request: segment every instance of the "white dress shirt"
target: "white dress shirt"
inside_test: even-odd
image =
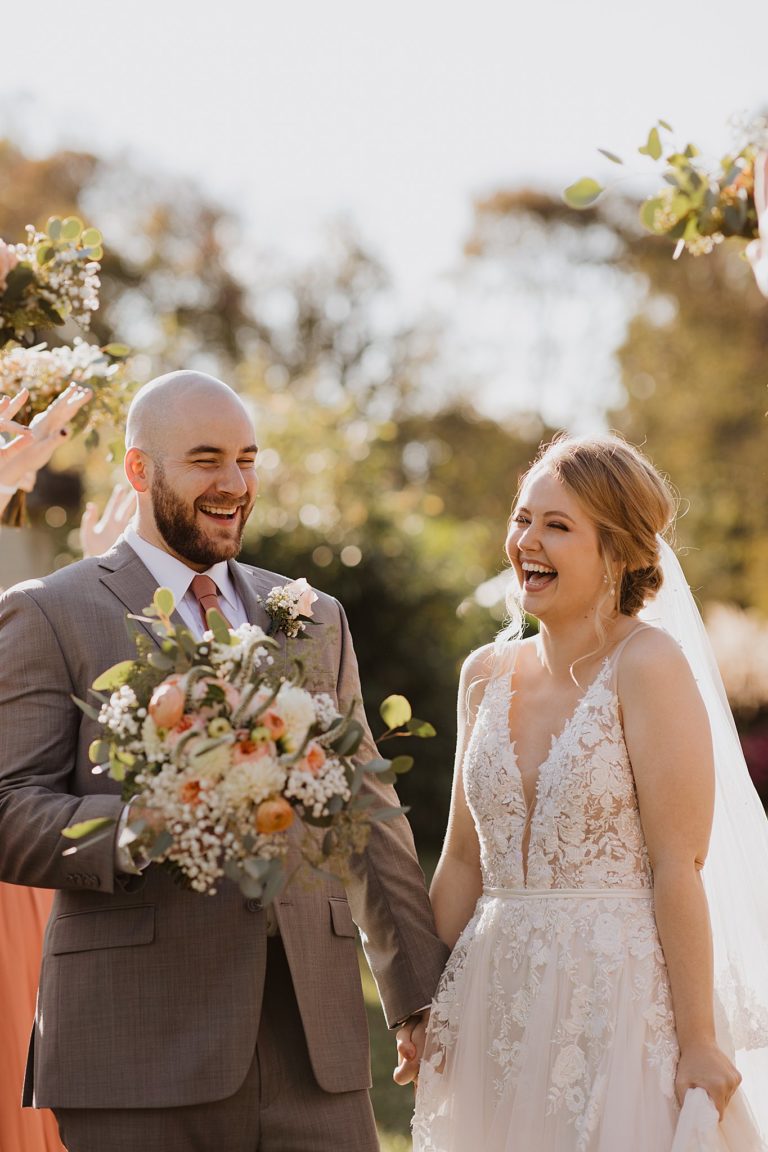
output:
[[[133,526],[127,526],[123,537],[154,577],[159,587],[168,587],[173,594],[176,608],[184,623],[199,639],[205,631],[199,604],[191,591],[190,584],[198,572],[163,549],[150,543],[140,536]],[[217,586],[224,615],[233,628],[248,621],[247,614],[233,582],[227,562],[222,561],[215,564],[203,573],[211,578]]]

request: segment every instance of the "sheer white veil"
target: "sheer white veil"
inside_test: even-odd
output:
[[[749,1103],[766,1135],[768,1131],[768,820],[749,775],[719,670],[698,610],[674,551],[659,537],[663,583],[658,595],[640,612],[640,618],[664,628],[679,643],[693,671],[711,722],[716,777],[716,799],[709,853],[702,874],[709,905],[714,946],[716,1020],[719,1044],[734,1057],[742,1074]]]

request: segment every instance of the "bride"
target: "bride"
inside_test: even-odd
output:
[[[677,1152],[678,1148],[756,1152],[764,1147],[735,1062],[735,1048],[768,1047],[768,1001],[764,952],[755,938],[752,958],[733,955],[734,934],[722,945],[719,916],[738,898],[730,886],[730,857],[752,841],[768,862],[766,822],[747,780],[727,705],[723,708],[696,629],[701,624],[673,553],[659,536],[672,524],[675,503],[663,480],[642,455],[619,438],[562,439],[545,448],[521,483],[506,548],[517,580],[519,608],[539,619],[539,635],[521,641],[514,626],[465,662],[459,693],[459,747],[447,835],[431,891],[439,933],[453,951],[433,1004],[420,1068],[413,1130],[415,1152]],[[737,911],[756,930],[750,895],[768,882],[765,873],[740,878],[747,897]],[[410,1023],[399,1035],[401,1059],[412,1067],[421,1043]],[[643,619],[654,601],[661,606],[656,626]],[[736,826],[724,835],[721,824],[733,814]],[[716,929],[714,950],[707,893]]]

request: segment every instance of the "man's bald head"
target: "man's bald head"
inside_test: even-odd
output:
[[[142,387],[134,399],[129,412],[126,431],[125,473],[138,498],[137,530],[145,540],[173,554],[198,571],[237,555],[244,527],[259,488],[255,465],[257,450],[253,426],[249,413],[236,393],[223,382],[200,372],[180,371],[161,376]]]
[[[150,381],[137,392],[129,408],[126,427],[126,448],[137,447],[155,457],[161,457],[168,442],[168,432],[179,424],[182,414],[188,418],[191,412],[196,413],[204,425],[206,413],[224,406],[247,413],[237,393],[225,383],[207,374],[188,369],[165,374]]]

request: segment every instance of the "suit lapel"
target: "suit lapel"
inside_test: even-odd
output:
[[[127,612],[133,615],[142,615],[152,602],[157,583],[155,579],[127,542],[120,540],[113,549],[100,559],[100,580],[123,605]],[[132,622],[143,628],[158,646],[160,640],[149,624],[137,621]],[[181,618],[175,610],[171,618],[176,627],[184,626]]]
[[[274,585],[274,576],[258,568],[249,568],[230,559],[229,570],[250,622],[259,626],[268,634],[271,626],[271,620],[262,603]],[[281,651],[285,651],[286,641],[285,635],[281,631],[274,638],[279,645]]]

